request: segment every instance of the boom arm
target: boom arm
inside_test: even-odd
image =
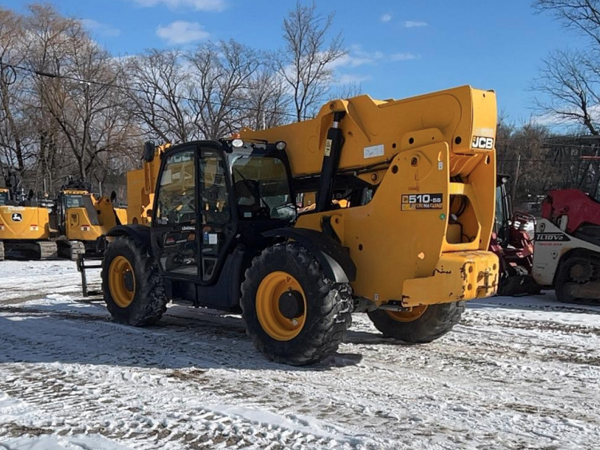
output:
[[[129,223],[146,225],[150,223],[151,217],[151,209],[154,202],[154,197],[160,164],[160,157],[170,146],[170,144],[166,144],[154,148],[154,156],[151,158],[145,156],[141,169],[134,170],[127,172],[127,194],[128,198],[127,207],[127,217]]]
[[[377,101],[365,95],[346,100],[331,101],[322,108],[315,119],[262,131],[242,130],[241,138],[286,142],[293,175],[297,186],[317,186],[317,212],[300,216],[296,227],[325,231],[332,228],[337,238],[348,248],[357,268],[357,278],[353,286],[356,294],[380,303],[399,301],[405,306],[436,303],[490,296],[495,292],[498,279],[497,257],[487,250],[494,220],[496,171],[495,166],[496,98],[494,92],[478,90],[465,86],[402,100]],[[332,176],[333,187],[362,185],[372,192],[372,201],[359,203],[352,202],[349,208],[333,210],[326,189],[330,184],[321,178]],[[338,143],[331,131],[339,129]],[[302,183],[313,178],[317,183]]]

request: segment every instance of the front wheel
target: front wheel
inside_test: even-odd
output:
[[[342,341],[351,322],[352,304],[351,289],[348,283],[336,283],[325,276],[318,262],[308,250],[296,243],[286,243],[269,247],[253,260],[251,267],[247,270],[242,288],[241,306],[248,333],[257,349],[270,360],[291,365],[306,365],[318,362],[335,352]]]
[[[450,331],[458,323],[465,308],[464,302],[455,302],[442,304],[417,306],[407,311],[400,311],[376,310],[368,313],[369,317],[377,329],[387,337],[410,343],[429,343],[441,337]]]
[[[102,266],[102,287],[107,308],[116,322],[136,326],[145,326],[154,324],[159,320],[166,310],[167,299],[162,281],[157,265],[144,246],[127,237],[119,237],[107,247]]]

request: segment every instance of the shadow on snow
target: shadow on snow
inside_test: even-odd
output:
[[[27,306],[0,306],[0,363],[53,363],[109,365],[166,369],[197,368],[300,371],[320,371],[359,364],[362,359],[362,355],[336,353],[318,364],[306,367],[296,367],[275,363],[267,360],[255,349],[246,334],[243,320],[238,316],[222,314],[214,311],[183,306],[172,306],[157,325],[145,328],[139,328],[118,324],[112,321],[102,302],[90,301],[79,301]],[[347,342],[360,343],[391,342],[376,334],[349,331]]]

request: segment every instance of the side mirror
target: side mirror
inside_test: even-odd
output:
[[[153,161],[155,153],[155,145],[152,141],[148,141],[144,143],[143,160],[148,163]]]
[[[114,190],[111,192],[110,199],[111,203],[114,203],[117,198],[117,195],[115,191]]]

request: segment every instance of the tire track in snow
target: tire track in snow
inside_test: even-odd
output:
[[[99,368],[96,377],[91,377],[86,368],[80,367],[61,368],[48,366],[34,368],[29,365],[16,365],[7,370],[3,370],[4,380],[0,382],[0,389],[12,397],[24,398],[40,412],[38,420],[34,420],[24,428],[44,430],[50,427],[59,435],[74,434],[100,434],[121,443],[133,444],[134,448],[208,448],[222,443],[228,448],[251,446],[282,448],[300,447],[323,448],[338,446],[342,448],[375,448],[373,439],[361,439],[342,434],[338,428],[325,426],[315,433],[311,432],[307,422],[298,417],[269,415],[263,413],[251,414],[252,409],[229,407],[186,400],[181,393],[173,389],[172,383],[164,383],[162,374],[141,374],[134,370],[129,373],[133,386],[123,380],[122,374],[115,374]],[[0,426],[0,435],[10,435],[11,427],[21,433],[24,427],[7,424]],[[170,390],[168,397],[152,398],[151,392],[158,389]],[[105,381],[98,383],[99,378]]]
[[[600,416],[597,388],[600,370],[583,357],[598,354],[598,335],[584,332],[588,327],[566,328],[557,310],[553,328],[536,319],[538,306],[524,304],[520,320],[496,308],[467,310],[463,324],[441,340],[425,346],[399,345],[376,334],[366,317],[357,314],[348,341],[330,361],[309,369],[293,369],[264,361],[252,348],[240,319],[171,307],[163,326],[137,330],[108,322],[106,312],[96,305],[79,304],[65,300],[0,312],[0,319],[13,323],[0,322],[0,347],[9,349],[4,360],[0,355],[0,384],[7,370],[12,381],[0,387],[23,399],[33,398],[40,418],[17,424],[59,433],[96,432],[137,448],[189,448],[264,446],[283,438],[287,447],[302,446],[309,448],[338,444],[395,448],[592,447],[600,438],[596,425]],[[581,311],[581,316],[598,314]]]

